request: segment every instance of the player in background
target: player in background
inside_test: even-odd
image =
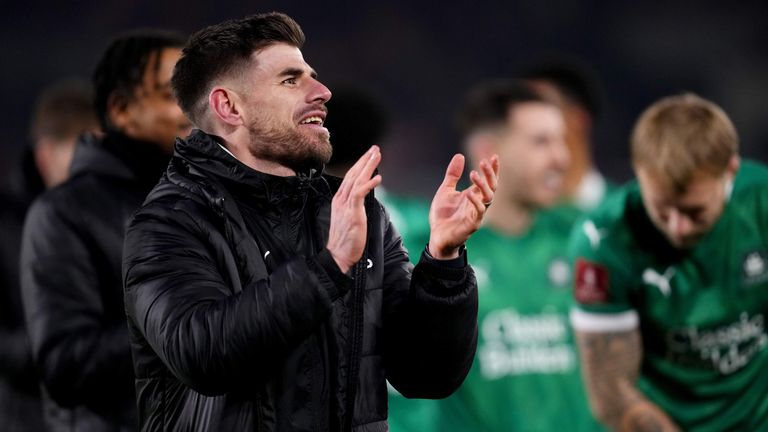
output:
[[[25,148],[18,170],[16,190],[0,193],[0,257],[0,424],[5,432],[44,431],[39,383],[34,368],[23,315],[19,275],[19,255],[21,247],[21,233],[27,209],[34,198],[45,190],[56,186],[66,179],[76,141],[83,132],[96,132],[99,128],[92,102],[93,92],[90,82],[72,78],[55,82],[42,91],[35,106],[30,127],[30,145]]]
[[[649,107],[638,119],[631,137],[632,163],[638,180],[620,189],[574,229],[571,247],[575,262],[575,306],[571,318],[577,336],[591,407],[598,418],[611,429],[633,431],[768,430],[768,356],[765,318],[768,311],[768,168],[758,163],[739,160],[737,132],[726,114],[715,104],[691,93],[662,99]]]
[[[21,296],[32,355],[42,392],[46,425],[54,431],[136,431],[137,418],[133,368],[123,298],[121,271],[124,231],[130,216],[141,204],[168,164],[176,135],[186,136],[192,128],[170,92],[171,72],[180,55],[184,37],[164,31],[140,30],[119,36],[111,42],[96,66],[93,76],[95,112],[104,135],[99,138],[87,133],[77,142],[66,181],[38,197],[30,208],[24,224],[20,260]]]
[[[564,193],[570,203],[582,210],[589,210],[598,205],[613,187],[598,170],[593,158],[594,144],[594,127],[601,114],[602,90],[597,74],[586,64],[575,59],[561,58],[545,62],[541,62],[528,69],[522,76],[538,92],[543,96],[556,102],[562,110],[565,123],[565,141],[568,147],[571,161],[565,175]]]
[[[545,99],[522,82],[506,80],[482,83],[470,91],[459,112],[459,122],[469,159],[475,162],[496,152],[500,158],[500,175],[496,198],[488,210],[486,223],[466,245],[474,251],[470,259],[477,276],[479,291],[479,336],[477,354],[469,375],[457,393],[438,403],[439,409],[434,431],[592,431],[600,428],[589,412],[580,376],[577,352],[568,321],[570,298],[570,272],[565,251],[569,232],[578,214],[573,208],[554,208],[563,195],[569,159],[563,114],[556,103]]]

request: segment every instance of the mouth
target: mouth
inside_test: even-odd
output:
[[[316,111],[314,112],[308,113],[299,121],[299,125],[309,125],[322,127],[324,123],[325,117],[325,113],[320,111]]]
[[[544,176],[543,180],[543,184],[547,189],[559,191],[563,187],[564,177],[561,172],[550,172]]]

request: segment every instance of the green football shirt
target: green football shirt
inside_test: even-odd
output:
[[[577,304],[571,315],[574,328],[586,331],[618,331],[640,328],[645,353],[638,387],[664,410],[685,430],[768,430],[768,338],[765,321],[768,310],[768,168],[757,163],[745,161],[737,175],[722,215],[708,234],[689,250],[675,250],[654,227],[643,208],[638,183],[630,183],[615,193],[593,213],[575,227],[570,246],[575,266],[575,296]]]
[[[532,226],[526,234],[519,237],[505,236],[485,227],[474,234],[467,243],[468,258],[475,272],[479,290],[479,336],[477,352],[471,371],[460,389],[449,398],[438,402],[439,409],[435,430],[444,431],[590,431],[601,430],[589,411],[580,375],[578,357],[568,319],[571,295],[571,277],[567,257],[568,234],[578,214],[571,208],[559,208],[538,213]]]

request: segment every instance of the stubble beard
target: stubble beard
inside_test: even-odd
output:
[[[319,131],[315,134],[304,134],[295,129],[270,127],[263,127],[262,125],[270,122],[256,121],[248,126],[250,141],[249,150],[253,157],[275,163],[290,168],[296,172],[303,172],[312,168],[319,168],[329,161],[332,153],[332,149],[328,133],[324,133]]]

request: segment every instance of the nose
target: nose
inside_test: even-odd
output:
[[[693,224],[690,218],[676,209],[671,209],[667,221],[667,227],[670,234],[676,238],[682,238],[692,233]]]
[[[313,78],[310,91],[308,95],[311,102],[319,102],[324,103],[328,102],[331,98],[332,94],[330,90],[326,86],[316,79]]]

